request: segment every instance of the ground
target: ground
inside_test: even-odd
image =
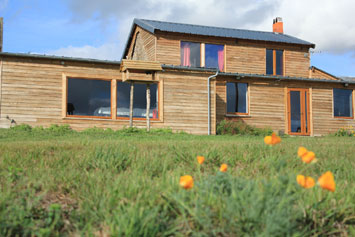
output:
[[[230,236],[257,235],[272,236],[355,235],[355,137],[284,137],[279,145],[267,146],[261,136],[196,136],[184,134],[172,134],[164,130],[148,134],[137,130],[127,130],[123,132],[104,131],[95,129],[81,133],[58,129],[46,130],[38,129],[8,130],[2,129],[0,133],[0,236],[25,235],[50,236],[62,235],[131,236]],[[328,170],[334,174],[336,185],[335,192],[324,190],[319,185],[307,190],[299,186],[296,181],[297,174],[310,176],[317,180],[320,175]],[[305,164],[296,156],[299,145],[315,152],[318,162],[313,164]],[[194,188],[186,190],[179,186],[179,178],[184,175],[191,175],[194,180]],[[227,172],[221,173],[218,169],[223,162],[229,166]],[[195,158],[200,155],[205,157],[205,162],[200,165]]]

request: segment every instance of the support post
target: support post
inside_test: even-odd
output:
[[[151,84],[147,83],[146,88],[146,114],[147,130],[149,133],[150,129],[150,98],[151,100],[150,91],[150,85]]]
[[[129,120],[129,127],[133,127],[133,104],[134,100],[133,102],[134,90],[134,82],[131,82],[130,93],[130,105]]]

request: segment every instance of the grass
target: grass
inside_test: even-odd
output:
[[[128,129],[118,132],[95,129],[80,133],[54,127],[50,130],[40,129],[0,129],[0,236],[57,236],[67,235],[158,236],[282,236],[355,235],[355,159],[355,137],[327,137],[319,138],[295,137],[283,138],[281,144],[271,147],[264,145],[263,137],[233,136],[196,136],[184,134],[172,134],[167,130],[157,130],[149,134],[136,129]],[[333,193],[319,188],[303,189],[296,182],[296,174],[310,175],[316,179],[327,170],[333,171],[338,189]],[[303,164],[297,156],[298,146],[304,146],[316,153],[319,162],[309,165]],[[193,189],[185,190],[179,187],[179,177],[188,174],[194,177],[195,185]],[[217,170],[222,162],[230,167],[225,174]],[[200,166],[195,159],[198,154],[206,157],[205,163]]]

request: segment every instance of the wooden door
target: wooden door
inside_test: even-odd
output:
[[[287,105],[288,115],[288,134],[293,135],[310,135],[310,130],[309,107],[309,89],[293,88],[288,90],[287,97],[288,107]]]

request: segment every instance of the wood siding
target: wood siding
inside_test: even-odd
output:
[[[28,124],[32,126],[42,126],[47,127],[53,124],[69,124],[73,129],[81,130],[92,127],[119,129],[129,125],[129,120],[122,120],[91,118],[67,118],[65,109],[65,89],[66,83],[63,83],[63,75],[79,78],[106,79],[111,80],[121,80],[121,74],[119,70],[119,65],[112,65],[88,63],[66,62],[62,66],[61,61],[37,59],[26,59],[14,57],[10,58],[2,58],[3,67],[2,74],[0,128],[7,128],[11,126],[11,118],[18,124]],[[151,128],[171,128],[175,130],[182,130],[194,134],[207,134],[207,78],[210,74],[183,73],[166,71],[162,73],[158,73],[157,77],[159,81],[159,121],[151,121]],[[215,92],[214,82],[211,81],[211,97],[212,133],[215,133]],[[145,120],[134,119],[134,127],[145,128],[146,124]]]
[[[314,67],[313,66],[310,70],[310,77],[313,78],[319,78],[331,80],[339,80],[338,78],[334,77],[334,76],[327,73]]]
[[[131,43],[129,46],[128,55],[128,59],[139,60],[155,61],[156,55],[155,57],[156,49],[156,38],[154,35],[138,26],[135,29]]]

